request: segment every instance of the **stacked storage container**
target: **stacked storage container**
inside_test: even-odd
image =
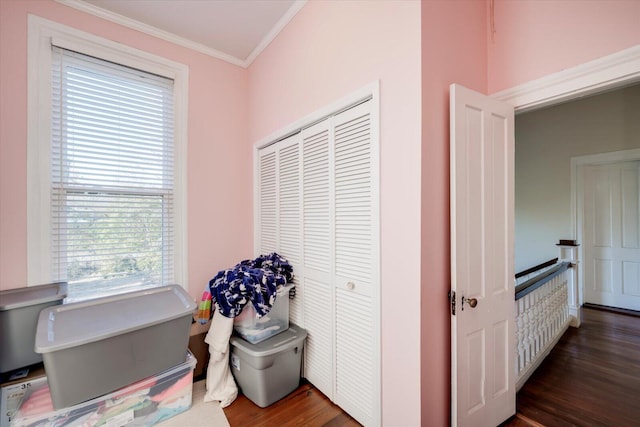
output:
[[[0,427],[8,427],[12,417],[22,399],[31,385],[46,382],[42,365],[42,356],[34,351],[34,343],[39,313],[44,308],[61,304],[66,296],[66,283],[54,283],[50,284],[0,291]]]
[[[276,300],[268,314],[260,318],[257,317],[256,312],[252,304],[248,303],[243,309],[240,315],[234,319],[234,329],[239,336],[250,343],[255,344],[265,340],[275,335],[285,331],[289,328],[289,294],[294,286],[290,284],[280,287],[277,291]]]
[[[231,370],[243,394],[261,408],[268,406],[295,390],[299,386],[301,367],[301,359],[306,334],[305,330],[289,323],[289,293],[294,285],[287,285],[278,289],[275,303],[267,315],[258,318],[251,304],[247,304],[240,315],[234,320],[234,328],[236,335],[231,337]]]
[[[36,312],[37,323],[29,345],[44,362],[46,379],[30,389],[22,396],[19,408],[12,417],[11,426],[124,425],[152,425],[188,409],[191,405],[193,373],[196,363],[195,358],[187,350],[190,328],[196,303],[180,286],[172,285],[128,293],[71,304],[47,306]]]
[[[56,283],[51,284],[0,291],[0,374],[26,367],[30,365],[42,362],[42,356],[34,351],[34,343],[38,318],[40,311],[45,308],[61,304],[66,296],[67,288],[66,283]]]
[[[14,415],[10,427],[83,426],[105,425],[110,426],[151,426],[187,410],[191,407],[193,374],[196,362],[195,358],[188,352],[184,361],[170,369],[137,382],[111,393],[74,405],[57,410],[53,408],[49,386],[46,382],[38,387],[30,390],[23,400],[20,408]]]
[[[36,336],[35,349],[42,354],[55,408],[60,409],[106,394],[147,377],[164,371],[184,362],[192,318],[196,307],[195,301],[179,286],[171,285],[48,308],[40,312]]]
[[[231,370],[241,390],[246,397],[260,407],[267,407],[295,390],[300,383],[301,360],[304,343],[307,334],[305,330],[292,324],[288,329],[259,343],[253,344],[237,336],[231,337]]]

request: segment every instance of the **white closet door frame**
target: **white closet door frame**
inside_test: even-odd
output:
[[[371,291],[371,297],[374,321],[373,328],[373,347],[377,350],[373,356],[375,369],[373,381],[373,395],[376,403],[373,407],[378,409],[370,418],[372,427],[381,425],[381,373],[382,369],[381,360],[381,314],[380,251],[380,208],[379,181],[380,177],[379,108],[379,81],[376,81],[320,109],[315,111],[260,140],[254,144],[254,171],[258,171],[259,154],[260,150],[299,132],[304,129],[322,120],[339,113],[368,100],[371,102],[371,167],[373,172],[372,183],[372,227],[373,233],[372,240],[374,263],[376,270],[372,272],[373,285]],[[258,214],[259,198],[259,191],[258,174],[254,172],[253,196],[254,206],[254,250],[257,256],[260,249],[260,219]]]

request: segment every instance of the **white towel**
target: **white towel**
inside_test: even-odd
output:
[[[228,407],[236,398],[238,393],[238,389],[230,369],[229,362],[229,341],[233,328],[233,318],[227,318],[214,309],[215,311],[205,341],[209,346],[210,357],[207,371],[206,384],[206,393],[204,397],[204,402],[215,401],[219,401],[221,407]]]

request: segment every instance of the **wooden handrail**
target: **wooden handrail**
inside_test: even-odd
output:
[[[573,266],[570,262],[562,262],[562,263],[551,269],[515,287],[515,300],[517,300],[537,289],[552,279]]]
[[[515,278],[517,279],[521,277],[525,276],[534,272],[553,265],[557,263],[559,258],[555,258],[553,259],[545,262],[515,274]]]

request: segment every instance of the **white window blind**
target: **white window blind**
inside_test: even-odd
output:
[[[75,300],[166,284],[173,278],[174,198],[173,113],[174,109],[172,80],[53,46],[52,56],[51,227],[53,279],[69,281],[70,300]]]

